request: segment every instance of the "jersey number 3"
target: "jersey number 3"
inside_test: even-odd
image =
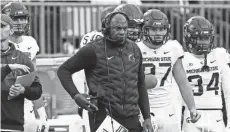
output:
[[[219,82],[219,73],[215,72],[217,73],[213,73],[210,81],[207,86],[207,91],[215,90],[213,91],[215,91],[215,95],[218,95],[219,93],[218,94],[219,90],[218,92],[219,88],[218,86]],[[196,93],[193,89],[194,96],[201,96],[203,94],[204,90],[202,85],[203,81],[201,76],[199,75],[191,75],[193,76],[189,76],[188,79],[189,82],[192,82],[192,80],[197,79],[197,85],[194,85],[198,87],[198,91]],[[213,84],[214,82],[214,86],[212,86]]]

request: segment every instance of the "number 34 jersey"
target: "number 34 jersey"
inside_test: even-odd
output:
[[[228,63],[224,57],[226,56],[225,53],[218,49],[216,51],[215,49],[207,55],[207,64],[209,67],[209,71],[205,71],[201,69],[204,63],[204,58],[200,58],[190,53],[186,52],[182,61],[183,62],[183,66],[187,75],[188,80],[190,83],[193,89],[194,96],[196,107],[199,109],[222,109],[222,92],[221,92],[223,89],[224,96],[228,98],[229,97],[230,83],[229,76],[230,78],[230,69],[227,64]]]
[[[143,65],[145,72],[145,74],[154,74],[156,77],[158,82],[156,87],[151,89],[148,89],[148,93],[150,105],[151,108],[157,107],[161,107],[169,105],[172,101],[171,97],[172,85],[172,70],[173,66],[178,59],[178,58],[183,57],[184,52],[182,46],[175,40],[170,40],[160,47],[160,48],[156,49],[152,49],[148,47],[142,42],[136,42],[139,47],[142,53],[143,59]]]

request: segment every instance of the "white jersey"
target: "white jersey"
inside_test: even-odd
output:
[[[22,42],[21,42],[17,44],[13,42],[11,43],[14,43],[16,49],[20,50],[21,51],[30,57],[30,58],[32,61],[35,57],[37,53],[38,51],[39,53],[39,48],[37,43],[35,39],[33,37],[29,36],[22,36],[22,40],[23,38]]]
[[[230,63],[230,55],[228,51],[224,48],[220,47],[216,48],[212,50],[215,51],[219,53],[222,57],[221,59],[223,60],[224,58],[224,61],[227,61],[225,62]]]
[[[223,50],[218,48],[211,51],[207,56],[207,64],[209,67],[209,71],[205,71],[201,70],[202,67],[204,63],[204,58],[200,58],[190,53],[186,52],[183,59],[183,66],[185,70],[188,80],[192,86],[193,90],[196,107],[198,109],[222,109],[222,88],[224,93],[225,98],[229,97],[230,83],[229,79],[230,75],[230,70],[227,64],[228,62],[226,51],[226,49],[223,53]]]
[[[155,74],[156,77],[158,82],[156,87],[152,89],[149,89],[148,92],[150,107],[154,108],[155,107],[162,107],[168,105],[172,103],[171,99],[172,83],[173,76],[172,75],[172,70],[173,66],[178,59],[179,58],[183,56],[184,52],[182,47],[177,40],[169,40],[163,45],[157,49],[152,49],[146,46],[142,41],[137,43],[142,53],[143,59],[143,65],[145,69],[145,74]]]
[[[84,70],[80,70],[82,71],[77,72],[72,75],[72,79],[74,80],[74,83],[80,93],[88,93],[88,89],[86,81],[85,76]],[[103,34],[102,33],[95,30],[93,31],[88,33],[83,36],[80,43],[80,48],[84,47],[86,45],[90,42],[102,37],[103,37]],[[77,78],[82,78],[80,79],[75,79]]]
[[[99,38],[103,37],[103,36],[102,32],[99,32],[95,30],[93,31],[88,33],[83,36],[80,43],[80,48],[84,47],[84,46],[90,42]]]
[[[36,55],[39,50],[39,48],[36,41],[33,37],[29,36],[22,36],[22,42],[21,42],[17,44],[11,41],[15,46],[16,49],[21,51],[27,55],[28,55],[31,60],[33,60],[36,56]],[[25,99],[24,106],[24,114],[25,112],[24,116],[26,123],[28,120],[26,119],[36,119],[35,116],[33,109],[33,105],[32,101],[31,101],[27,99]]]

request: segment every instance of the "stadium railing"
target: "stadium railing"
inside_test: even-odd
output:
[[[41,50],[39,54],[43,55],[47,54],[66,53],[67,48],[66,50],[63,46],[65,42],[69,42],[76,48],[78,48],[81,39],[84,34],[90,31],[95,30],[100,30],[101,25],[100,18],[100,13],[103,8],[110,5],[103,5],[83,4],[75,2],[25,2],[25,4],[31,14],[31,29],[28,35],[31,35],[37,40]],[[212,22],[215,27],[216,35],[216,46],[222,46],[229,50],[230,26],[230,4],[194,4],[186,5],[172,4],[157,3],[153,4],[149,4],[141,5],[141,7],[144,12],[148,9],[155,8],[162,10],[169,18],[171,25],[171,31],[173,38],[178,40],[181,43],[183,43],[183,38],[182,33],[183,29],[183,25],[190,16],[197,15],[201,15],[205,17]]]

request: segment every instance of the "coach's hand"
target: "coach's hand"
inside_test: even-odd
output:
[[[20,84],[14,84],[14,86],[13,84],[9,90],[9,95],[13,97],[15,97],[19,95],[19,94],[23,94],[25,90],[25,88]]]
[[[30,69],[28,66],[20,64],[8,64],[9,67],[12,71],[20,69],[24,71],[25,72],[26,72],[30,73],[29,69]]]
[[[190,110],[190,114],[191,120],[192,123],[196,123],[200,118],[201,117],[200,113],[196,110]]]
[[[98,109],[94,104],[90,103],[87,99],[87,97],[90,97],[88,95],[84,94],[76,94],[74,97],[74,99],[77,105],[80,107],[89,111],[97,111]]]
[[[152,125],[151,120],[150,118],[146,119],[145,119],[143,123],[143,132],[154,132],[154,130]]]

